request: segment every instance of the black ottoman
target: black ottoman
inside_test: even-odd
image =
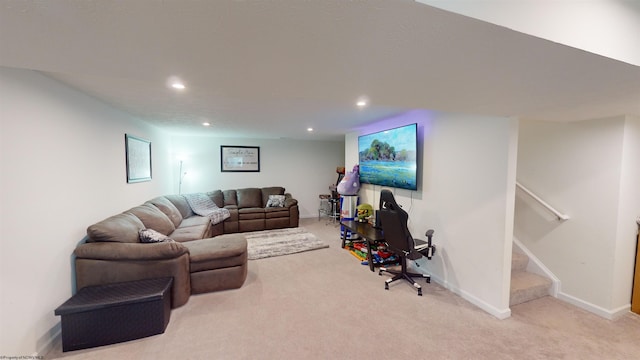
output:
[[[151,279],[87,287],[83,288],[67,301],[55,310],[55,315],[61,315],[62,341],[63,351],[69,351],[117,343],[163,333],[170,319],[170,292],[173,278],[167,278]]]

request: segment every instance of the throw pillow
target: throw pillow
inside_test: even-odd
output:
[[[269,199],[266,205],[266,207],[284,207],[285,201],[285,196],[283,195],[269,195]]]
[[[163,234],[152,229],[140,229],[139,232],[139,238],[141,243],[148,243],[169,242],[174,242],[174,240]]]

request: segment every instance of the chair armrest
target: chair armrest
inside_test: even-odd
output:
[[[79,245],[75,250],[74,253],[77,258],[102,260],[160,260],[176,258],[188,252],[188,250],[185,246],[178,242],[144,243],[128,243],[106,242],[98,242],[94,243],[87,243]]]
[[[426,241],[419,239],[414,239],[415,248],[414,249],[422,255],[426,257],[430,260],[436,252],[436,246],[432,244],[432,238],[434,233],[434,229],[428,229],[425,234],[428,240]]]
[[[427,236],[429,243],[431,243],[431,240],[434,233],[434,230],[432,229],[430,229],[426,231],[425,236]]]

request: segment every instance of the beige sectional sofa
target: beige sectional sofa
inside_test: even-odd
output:
[[[169,195],[157,197],[124,212],[110,217],[88,227],[86,242],[78,245],[74,252],[77,289],[89,286],[118,282],[170,276],[174,279],[172,291],[172,307],[178,307],[186,303],[191,294],[238,288],[244,283],[247,273],[247,243],[241,232],[292,227],[298,227],[299,213],[297,201],[281,187],[210,191],[206,194],[218,207],[229,210],[229,218],[214,225],[209,217],[195,214],[186,199],[180,195]],[[148,243],[139,242],[141,229],[152,229],[174,241]],[[274,195],[285,202],[272,207],[269,200]]]

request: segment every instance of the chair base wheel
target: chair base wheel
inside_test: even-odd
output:
[[[389,284],[398,280],[405,280],[411,283],[417,291],[417,296],[423,296],[421,286],[412,278],[421,278],[425,279],[426,283],[431,283],[431,276],[426,274],[408,272],[406,269],[406,265],[402,265],[402,271],[393,270],[383,267],[380,268],[378,274],[380,276],[384,273],[388,273],[394,275],[393,277],[385,281],[385,290],[389,290]]]

